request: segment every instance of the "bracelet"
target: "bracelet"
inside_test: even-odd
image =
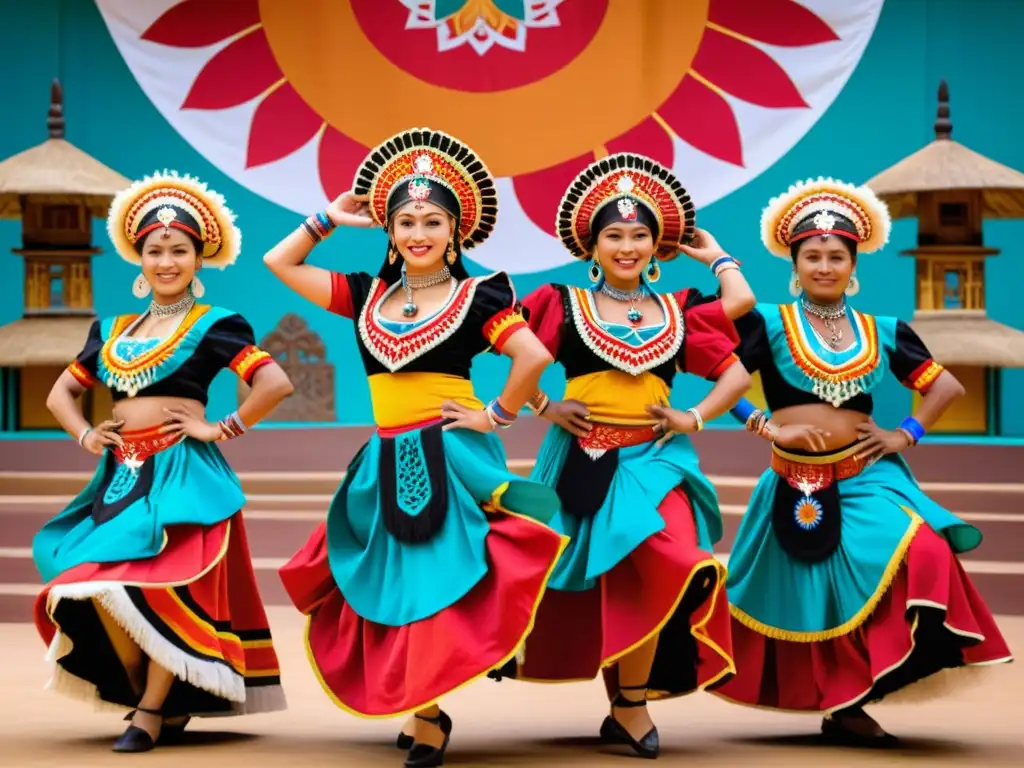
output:
[[[242,435],[248,430],[236,411],[218,422],[218,426],[221,431],[221,437],[218,439],[222,441],[232,439]]]
[[[696,431],[699,432],[704,429],[704,422],[703,418],[699,412],[695,407],[690,407],[685,412],[691,414],[694,418],[696,422]]]
[[[773,441],[775,437],[775,428],[770,421],[770,417],[760,409],[754,409],[750,414],[745,424],[747,430],[760,437]]]
[[[87,425],[81,432],[78,437],[77,441],[80,447],[84,447],[84,440],[89,433],[93,431],[93,426]]]
[[[916,441],[914,440],[913,436],[908,430],[901,427],[897,427],[895,431],[900,433],[906,437],[908,443],[907,447],[911,447],[915,445]]]
[[[542,390],[538,390],[531,400],[527,402],[527,407],[533,412],[535,416],[542,416],[550,404],[550,398]]]
[[[898,427],[902,430],[911,438],[911,445],[917,445],[925,435],[926,431],[922,424],[913,416],[909,416],[904,419]]]
[[[713,273],[717,273],[717,270],[723,265],[730,262],[735,263],[735,261],[732,256],[727,255],[723,255],[713,261],[710,265],[710,269]]]
[[[320,242],[332,232],[336,226],[324,210],[311,215],[302,223],[301,227],[305,233],[315,244]]]
[[[492,424],[496,428],[506,429],[512,426],[518,415],[505,410],[500,404],[497,397],[487,405],[486,411]]]

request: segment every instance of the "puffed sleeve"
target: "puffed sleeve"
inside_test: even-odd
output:
[[[944,369],[940,364],[936,363],[924,343],[913,329],[905,322],[897,319],[894,348],[889,352],[889,367],[891,371],[904,386],[912,390],[923,393],[928,390]]]
[[[738,361],[736,353],[739,337],[731,320],[726,316],[720,300],[713,298],[709,300],[693,288],[676,294],[676,299],[683,311],[684,341],[676,360],[678,370],[715,381],[725,370]]]
[[[557,358],[565,320],[565,314],[561,291],[556,285],[546,284],[536,289],[523,300],[523,305],[526,312],[529,325],[533,332],[546,347],[553,358]]]
[[[256,371],[261,367],[274,361],[271,355],[256,345],[253,331],[250,325],[241,315],[233,314],[219,320],[211,326],[204,338],[203,344],[207,352],[221,368],[228,368],[247,384],[251,383]]]
[[[523,307],[518,300],[513,284],[506,273],[500,272],[493,275],[480,279],[476,287],[473,302],[473,312],[480,321],[482,334],[493,351],[500,353],[503,347],[512,336],[519,331],[529,327],[525,316]]]
[[[331,298],[327,309],[331,312],[350,319],[357,317],[368,297],[373,278],[370,274],[361,272],[351,273],[331,272]]]
[[[103,346],[103,342],[99,320],[95,320],[91,325],[87,339],[82,349],[74,361],[69,365],[67,369],[81,385],[87,388],[94,386],[97,381],[98,360],[99,354]]]

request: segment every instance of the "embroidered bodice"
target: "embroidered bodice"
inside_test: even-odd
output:
[[[368,377],[383,373],[438,373],[469,379],[473,357],[489,349],[499,351],[504,343],[515,331],[526,327],[512,284],[505,272],[463,280],[451,291],[446,303],[429,315],[414,322],[389,320],[381,316],[380,307],[394,287],[366,273],[333,273],[330,311],[355,320],[359,352]]]
[[[735,322],[741,338],[739,354],[749,372],[759,371],[768,407],[772,410],[798,405],[826,402],[836,407],[871,414],[873,410],[872,394],[889,370],[907,387],[919,391],[925,391],[942,371],[916,333],[905,322],[889,317],[875,317],[851,309],[848,314],[854,337],[853,344],[841,351],[832,350],[824,343],[797,304],[780,305],[759,304],[752,312]]]
[[[127,397],[166,396],[188,398],[206,404],[209,386],[219,371],[227,367],[248,383],[258,368],[271,361],[270,355],[255,345],[253,330],[242,316],[221,308],[196,304],[184,317],[178,327],[165,338],[137,338],[130,335],[142,319],[141,315],[121,315],[94,321],[82,351],[68,369],[83,386],[90,387],[98,382],[110,388],[115,402]]]
[[[670,387],[677,370],[713,379],[736,359],[733,354],[738,340],[734,328],[722,310],[721,303],[693,289],[657,296],[664,315],[664,323],[636,329],[604,321],[598,316],[593,291],[570,286],[552,284],[540,287],[524,300],[531,328],[563,367],[568,380],[602,371],[616,370],[635,376],[649,373],[661,379]]]

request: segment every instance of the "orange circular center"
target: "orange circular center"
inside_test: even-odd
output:
[[[500,92],[469,92],[434,86],[393,64],[365,37],[349,2],[321,0],[260,0],[260,15],[269,43],[287,80],[311,108],[342,133],[370,148],[395,133],[419,125],[447,131],[474,148],[499,178],[539,170],[592,151],[636,125],[662,104],[683,79],[699,46],[707,19],[709,0],[646,0],[609,0],[605,18],[588,46],[572,62],[541,80]],[[523,57],[531,55],[528,42]]]
[[[797,512],[798,519],[805,524],[812,524],[818,519],[818,510],[814,505],[807,503],[803,503],[799,508]]]

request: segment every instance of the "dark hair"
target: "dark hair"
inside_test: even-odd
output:
[[[839,235],[833,235],[845,246],[849,253],[855,265],[857,258],[857,242],[850,238]],[[791,258],[794,264],[796,263],[799,251],[804,244],[815,238],[806,238],[790,244]]]

